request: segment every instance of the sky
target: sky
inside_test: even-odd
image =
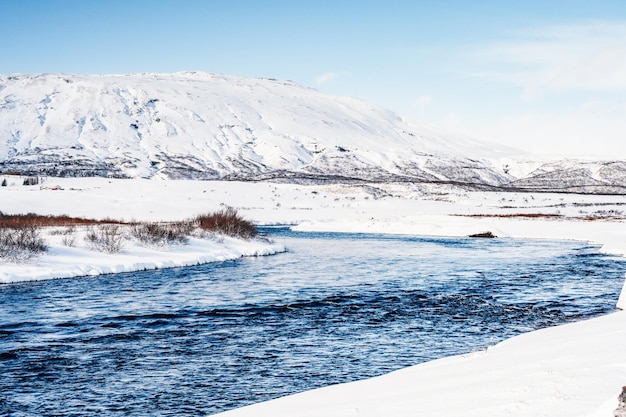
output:
[[[57,72],[83,74],[200,71],[290,80],[329,94],[355,97],[386,107],[404,117],[475,138],[547,156],[626,158],[626,0],[523,0],[360,1],[116,0],[99,1],[51,0],[1,0],[0,7],[3,23],[0,27],[0,74]]]

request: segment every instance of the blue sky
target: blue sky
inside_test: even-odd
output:
[[[38,73],[42,72],[97,73],[167,72],[193,70],[285,79],[332,94],[353,96],[377,103],[409,118],[493,142],[510,145],[538,153],[583,156],[599,155],[626,157],[626,0],[483,1],[479,0],[405,1],[279,1],[109,0],[105,1],[41,0],[2,0],[0,73]]]

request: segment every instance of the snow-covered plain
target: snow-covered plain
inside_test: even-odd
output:
[[[99,218],[108,217],[123,220],[177,220],[228,206],[236,207],[243,216],[260,224],[291,224],[300,229],[315,230],[462,236],[489,230],[500,237],[575,239],[595,242],[605,252],[626,256],[626,232],[622,210],[626,204],[626,196],[467,192],[457,188],[413,184],[307,185],[213,181],[180,181],[47,178],[40,186],[23,186],[19,177],[7,177],[8,186],[0,188],[0,210],[10,214],[31,212]],[[429,362],[366,381],[329,387],[227,412],[227,416],[453,416],[610,416],[617,405],[617,397],[626,381],[626,312],[617,312],[604,317],[521,335],[480,352]],[[266,251],[267,246],[242,248],[242,242],[207,242],[215,248],[197,246],[194,240],[190,246],[170,247],[165,254],[155,251],[149,256],[136,246],[126,248],[127,261],[120,261],[120,256],[100,256],[95,271],[111,273],[135,264],[141,267],[144,258],[170,261],[157,266],[170,266],[183,260],[187,252],[203,253],[205,257],[234,250],[251,254]],[[52,268],[94,256],[85,249],[64,249],[54,244],[51,252],[23,267],[0,262],[0,278],[42,266]],[[549,215],[554,217],[522,217],[518,214]],[[626,308],[626,295],[619,302]]]

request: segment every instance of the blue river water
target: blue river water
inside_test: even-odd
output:
[[[375,376],[432,359],[479,350],[522,332],[613,312],[624,278],[626,264],[622,259],[600,254],[597,248],[581,242],[507,239],[431,238],[383,235],[293,232],[284,227],[264,230],[289,248],[284,254],[192,267],[5,285],[0,286],[0,415],[13,416],[157,416],[206,415],[309,389]]]

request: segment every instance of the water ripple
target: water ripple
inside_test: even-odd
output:
[[[0,415],[23,416],[41,415],[168,416],[209,414],[255,402],[321,386],[370,377],[427,360],[480,349],[521,332],[603,314],[614,308],[626,268],[622,260],[598,254],[596,248],[582,243],[499,239],[495,241],[317,233],[296,233],[279,228],[273,232],[291,249],[286,254],[185,268],[0,286]]]

